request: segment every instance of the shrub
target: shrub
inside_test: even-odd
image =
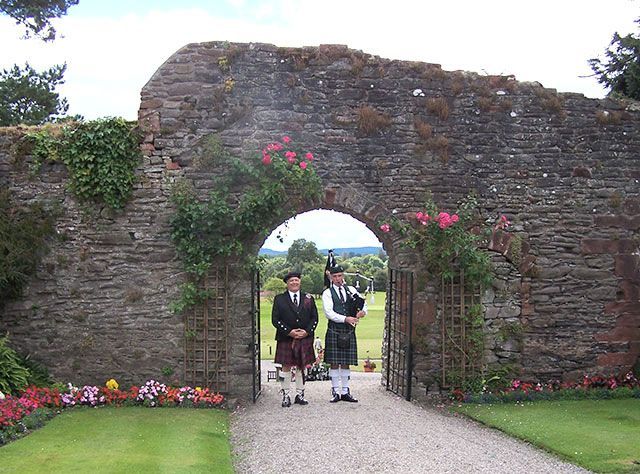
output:
[[[6,394],[11,393],[15,393],[27,386],[30,374],[29,370],[20,363],[20,358],[15,351],[8,346],[8,336],[5,336],[0,339],[0,391]]]

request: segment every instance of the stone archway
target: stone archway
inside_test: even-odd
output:
[[[534,230],[541,226],[555,235],[565,235],[579,247],[574,231],[543,220],[534,226],[526,224],[558,205],[548,186],[560,191],[565,199],[584,199],[585,172],[575,172],[593,161],[593,149],[585,146],[586,137],[597,137],[602,151],[613,145],[612,124],[603,124],[597,113],[604,108],[623,108],[617,103],[591,101],[575,94],[561,95],[538,84],[517,82],[512,76],[482,76],[470,73],[442,71],[439,65],[391,61],[339,46],[294,49],[262,44],[203,43],[185,46],[164,63],[141,92],[140,124],[147,134],[144,147],[151,160],[159,160],[176,174],[189,168],[194,146],[203,135],[216,133],[224,145],[246,156],[275,135],[288,132],[320,157],[316,165],[326,190],[324,206],[351,213],[374,229],[377,217],[386,213],[404,213],[418,210],[425,192],[430,190],[438,204],[451,207],[471,190],[478,194],[485,213],[512,212],[541,263],[555,265],[563,261],[587,268],[579,251],[570,257],[553,245],[549,235]],[[573,349],[557,350],[555,330],[537,330],[535,341],[550,355],[542,365],[530,359],[522,370],[529,375],[556,373],[561,376]],[[607,347],[595,342],[599,328],[592,328],[581,342],[583,349],[618,352],[627,365],[638,355],[637,346]],[[384,242],[398,268],[415,269],[415,257],[401,252],[395,240]],[[639,115],[633,111],[619,112],[623,126],[637,143],[639,134],[630,132]],[[585,370],[620,370],[625,364],[602,367],[587,354],[579,363]],[[528,290],[532,294],[544,291],[551,284],[543,278],[534,278]],[[587,272],[577,273],[568,286],[584,287]],[[592,304],[590,311],[600,312],[607,297]],[[560,311],[559,319],[570,320],[575,313]],[[421,309],[418,303],[417,312],[429,313],[429,304]],[[528,351],[525,327],[522,346]],[[629,200],[638,199],[637,191],[628,195]],[[533,310],[527,298],[527,314]]]
[[[172,181],[191,172],[202,139],[215,133],[226,149],[241,157],[257,153],[263,144],[286,133],[317,155],[316,168],[325,189],[324,206],[350,213],[376,231],[376,218],[388,212],[402,215],[419,211],[428,190],[440,208],[450,209],[473,190],[486,217],[507,214],[537,262],[530,268],[522,309],[527,323],[522,329],[522,376],[540,379],[616,373],[632,368],[640,353],[640,266],[637,237],[640,226],[640,157],[640,114],[635,105],[611,100],[593,100],[574,93],[559,94],[538,84],[519,82],[511,76],[485,76],[461,71],[445,72],[438,65],[385,59],[339,45],[281,49],[272,45],[216,42],[186,45],[169,58],[142,89],[139,118],[144,156],[131,200],[122,212],[102,212],[88,223],[79,204],[65,191],[63,171],[48,163],[36,178],[15,166],[11,149],[25,134],[18,130],[0,131],[0,179],[25,203],[43,197],[54,200],[65,210],[56,225],[65,242],[52,242],[51,250],[21,300],[3,306],[0,331],[10,331],[13,345],[49,366],[56,378],[100,384],[112,376],[124,383],[140,383],[183,366],[183,319],[168,310],[183,276],[168,234],[173,210],[169,198]],[[251,386],[246,354],[250,281],[238,280],[230,297],[230,384],[233,396],[246,396]],[[401,249],[396,235],[380,236],[397,269],[417,269],[415,257]],[[426,295],[416,295],[415,312],[427,325],[435,323],[434,306]],[[208,193],[212,175],[193,173],[195,190]]]

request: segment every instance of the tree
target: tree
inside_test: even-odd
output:
[[[271,257],[265,257],[263,261],[262,267],[260,271],[261,279],[263,282],[267,282],[271,278],[275,278],[281,281],[285,274],[287,273],[288,265],[285,257],[281,256],[275,256]],[[284,289],[284,284],[282,286]]]
[[[635,36],[632,34],[622,37],[616,31],[608,48],[605,52],[606,59],[603,61],[597,58],[591,59],[589,61],[590,66],[599,82],[609,89],[611,93],[617,93],[640,101],[640,36]],[[635,22],[640,25],[640,17]]]
[[[36,125],[52,120],[57,115],[63,115],[68,109],[67,99],[60,99],[60,95],[54,91],[57,86],[64,83],[63,77],[67,64],[54,66],[48,70],[41,73],[36,72],[27,62],[23,71],[17,64],[10,70],[3,70],[0,74],[0,126],[5,126],[21,124]]]
[[[51,24],[51,20],[55,18],[59,18],[67,14],[68,8],[78,4],[80,0],[0,0],[0,13],[7,15],[16,20],[16,24],[23,25],[26,29],[24,38],[29,38],[33,36],[38,37],[45,41],[50,41],[55,40],[57,32]]]
[[[303,266],[301,281],[301,287],[304,292],[319,295],[324,291],[324,265],[320,263],[316,263],[310,264],[308,263]]]
[[[288,250],[287,258],[287,262],[291,270],[296,270],[301,271],[305,263],[320,263],[323,261],[323,257],[319,252],[314,242],[309,242],[304,239],[296,239],[291,245]]]

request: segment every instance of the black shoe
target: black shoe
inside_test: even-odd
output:
[[[289,407],[291,406],[291,402],[290,397],[288,394],[284,394],[283,392],[282,407]]]
[[[331,403],[335,403],[341,400],[341,398],[339,394],[334,390],[332,390],[332,398],[328,401]]]
[[[307,405],[310,403],[306,400],[305,400],[302,394],[298,394],[295,396],[294,403],[295,404],[303,405]]]
[[[351,395],[349,391],[346,394],[342,394],[340,398],[342,401],[353,402],[351,403],[356,403],[359,401]]]

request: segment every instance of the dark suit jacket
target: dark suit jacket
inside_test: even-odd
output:
[[[288,334],[291,330],[300,328],[306,330],[310,337],[313,337],[315,329],[318,323],[318,314],[316,305],[312,296],[300,291],[300,298],[301,302],[297,308],[294,305],[289,296],[288,290],[285,292],[276,296],[274,300],[272,312],[272,324],[277,329],[276,334],[276,341],[282,341],[293,340]]]

